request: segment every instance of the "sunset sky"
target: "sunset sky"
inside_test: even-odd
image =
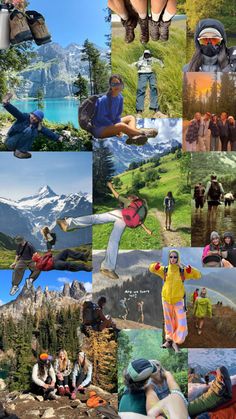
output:
[[[210,91],[212,83],[213,83],[215,78],[215,74],[211,73],[187,73],[186,76],[188,83],[192,83],[190,84],[193,85],[195,79],[197,83],[197,92],[199,96],[200,91],[204,97],[208,89],[208,91]],[[218,76],[218,83],[220,86],[220,80]]]

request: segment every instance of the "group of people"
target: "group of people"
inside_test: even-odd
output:
[[[135,37],[135,29],[138,23],[139,25],[141,34],[140,35],[140,41],[143,45],[149,42],[149,34],[153,41],[167,41],[169,37],[169,29],[171,21],[176,13],[176,0],[151,0],[150,2],[151,16],[148,15],[148,0],[108,0],[108,7],[114,12],[120,16],[122,24],[125,29],[125,42],[130,43],[134,41]]]
[[[36,364],[33,366],[32,375],[32,392],[35,394],[44,396],[44,400],[56,399],[60,396],[69,396],[73,401],[76,397],[78,392],[84,393],[86,388],[91,383],[92,377],[92,365],[83,351],[78,353],[74,366],[68,357],[67,351],[63,349],[59,351],[59,353],[53,366],[53,357],[47,353],[41,353]]]
[[[217,231],[212,231],[210,237],[210,243],[204,247],[202,256],[202,260],[203,266],[208,267],[218,267],[231,268],[236,267],[236,247],[234,239],[234,235],[230,232],[225,232],[221,238]]]
[[[186,142],[186,151],[194,152],[197,151],[201,152],[210,151],[227,151],[229,147],[231,151],[236,151],[236,122],[234,117],[227,114],[227,112],[222,112],[220,116],[207,112],[202,116],[200,112],[196,112],[193,119],[191,120],[187,129],[185,138]]]

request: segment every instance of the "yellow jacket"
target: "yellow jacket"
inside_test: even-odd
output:
[[[164,285],[162,289],[162,299],[170,304],[175,304],[183,299],[185,292],[184,288],[184,284],[181,277],[179,265],[177,264],[169,264],[167,274],[165,274],[165,266],[160,266],[158,270],[155,269],[157,263],[154,263],[149,266],[149,271],[154,274],[161,277],[163,280],[165,279]],[[188,272],[189,269],[186,267],[184,267],[184,277],[187,281],[187,279],[200,279],[202,275],[198,269],[191,267],[191,272]],[[171,250],[170,252],[174,251],[179,254],[176,250]]]

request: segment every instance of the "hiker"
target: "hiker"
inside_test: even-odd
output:
[[[58,390],[58,394],[61,396],[70,396],[69,379],[72,369],[70,360],[68,359],[68,355],[66,351],[67,350],[61,349],[58,355],[58,357],[55,361],[54,368],[56,376],[56,382]]]
[[[164,210],[166,215],[165,226],[166,230],[171,230],[172,213],[173,213],[174,208],[175,204],[175,200],[171,191],[169,191],[164,199],[163,206],[164,204]],[[169,223],[169,227],[168,225]]]
[[[38,277],[40,274],[40,270],[37,269],[32,259],[33,255],[37,252],[33,245],[22,237],[18,235],[15,239],[15,243],[17,244],[16,254],[14,262],[9,267],[14,270],[12,277],[12,287],[10,291],[11,296],[15,295],[19,291],[19,286],[23,278],[26,269],[28,268],[30,271],[30,276],[26,280],[26,287],[29,289],[33,283]]]
[[[119,75],[114,74],[109,79],[109,88],[108,92],[97,99],[95,106],[94,115],[91,121],[92,126],[91,128],[91,132],[95,138],[102,139],[115,136],[120,137],[125,133],[128,137],[125,144],[130,145],[144,145],[147,141],[149,137],[152,138],[158,134],[157,130],[153,129],[140,129],[136,128],[136,121],[134,116],[130,115],[121,118],[123,111],[123,97],[121,93],[124,86],[122,79]]]
[[[89,256],[89,252],[86,253],[78,251],[75,251],[71,249],[65,249],[54,256],[50,250],[43,255],[41,257],[39,253],[35,252],[32,258],[33,262],[35,262],[35,268],[40,271],[61,270],[65,270],[73,272],[81,271],[90,272],[92,271],[92,267],[87,265],[88,258]],[[83,261],[82,263],[72,262],[67,259],[70,258],[77,261],[78,260]]]
[[[112,279],[119,279],[118,275],[115,271],[119,247],[119,243],[122,235],[126,227],[135,228],[140,226],[149,235],[153,235],[152,231],[145,226],[144,222],[146,218],[148,210],[146,201],[143,199],[135,195],[129,195],[126,197],[118,194],[110,181],[107,185],[113,195],[119,202],[123,208],[103,213],[94,214],[75,218],[69,217],[71,218],[57,220],[57,223],[64,232],[89,226],[99,224],[114,223],[114,227],[110,235],[105,257],[104,261],[102,263],[100,271],[102,274]]]
[[[44,396],[44,400],[55,400],[59,397],[56,394],[55,384],[56,382],[56,375],[53,367],[51,362],[52,360],[52,356],[45,353],[41,353],[39,357],[38,362],[33,366],[32,375],[32,392],[35,394]]]
[[[189,64],[184,66],[184,71],[187,72],[228,72],[235,72],[236,70],[235,52],[236,48],[234,47],[227,48],[227,40],[225,30],[223,25],[220,21],[213,19],[203,19],[198,22],[195,32],[194,38],[196,50]]]
[[[91,382],[92,378],[92,370],[93,370],[91,362],[87,359],[86,353],[82,351],[78,353],[77,360],[74,365],[72,373],[72,384],[73,390],[71,394],[71,399],[74,400],[76,399],[77,392],[83,393],[85,392],[85,388],[89,386]]]
[[[127,320],[127,317],[129,313],[129,311],[127,303],[127,299],[125,298],[124,298],[120,300],[120,305],[123,310],[123,313],[125,313],[121,316],[123,320]]]
[[[209,129],[211,133],[210,138],[210,151],[218,151],[219,149],[220,134],[220,130],[218,124],[218,119],[217,115],[213,114],[212,113],[211,119],[209,125]]]
[[[138,319],[138,323],[140,323],[144,324],[144,308],[143,310],[144,305],[144,301],[140,300],[142,301],[137,302],[137,310],[139,315]]]
[[[210,122],[211,114],[210,112],[206,112],[203,117],[201,117],[199,129],[198,134],[198,144],[197,151],[202,152],[209,151],[210,147],[209,126]]]
[[[201,182],[199,182],[199,183],[195,185],[194,190],[194,195],[193,197],[195,201],[195,205],[196,213],[200,207],[200,212],[203,209],[204,205],[204,199],[205,189]]]
[[[225,232],[223,235],[222,253],[223,253],[226,260],[234,267],[236,267],[236,245],[234,239],[234,235],[230,232]],[[225,252],[227,253],[225,256]]]
[[[228,118],[228,114],[226,112],[222,112],[218,121],[219,134],[220,138],[221,146],[221,151],[227,151],[230,137],[230,130],[229,128],[230,126]]]
[[[165,67],[162,61],[152,56],[151,50],[146,49],[143,54],[138,60],[138,61],[131,64],[131,66],[136,66],[138,70],[138,85],[136,95],[136,112],[139,114],[137,115],[142,117],[142,113],[144,110],[144,104],[146,89],[147,84],[149,84],[150,92],[150,104],[149,108],[153,113],[153,117],[158,117],[164,115],[157,111],[159,107],[158,104],[158,97],[157,82],[156,75],[154,71],[153,64],[158,63],[161,67]]]
[[[210,300],[207,296],[207,291],[205,287],[201,289],[200,296],[197,297],[194,303],[193,312],[194,317],[195,316],[196,320],[195,324],[197,331],[198,335],[201,335],[204,324],[204,320],[206,316],[207,317],[211,318],[212,316],[212,304]]]
[[[165,348],[173,348],[175,352],[179,352],[179,348],[178,345],[184,342],[187,335],[188,334],[186,313],[184,309],[184,296],[185,292],[184,287],[184,281],[188,279],[201,279],[201,272],[195,268],[190,266],[184,267],[181,264],[179,252],[174,249],[169,251],[168,256],[168,267],[163,266],[158,262],[152,263],[149,267],[149,271],[154,274],[161,277],[164,281],[164,285],[162,289],[162,299],[165,327],[165,342],[162,346]]]
[[[228,118],[229,126],[228,124],[229,130],[229,138],[231,149],[231,151],[236,151],[236,122],[233,116],[229,116]]]
[[[228,402],[232,399],[232,385],[229,373],[225,366],[222,366],[215,371],[208,372],[215,377],[214,381],[210,382],[208,390],[190,402],[188,406],[188,411],[191,418],[195,417],[200,414],[206,412],[211,411],[211,410]]]
[[[110,315],[105,315],[103,311],[105,307],[107,300],[105,296],[100,296],[96,304],[91,301],[85,301],[83,305],[83,309],[82,316],[83,316],[81,330],[86,336],[88,327],[91,327],[93,330],[101,332],[103,330],[107,328],[111,328],[116,329],[116,325]]]
[[[230,190],[229,192],[224,195],[224,201],[225,207],[229,206],[230,207],[232,203],[233,205],[234,201],[234,196]]]
[[[200,112],[196,112],[193,119],[190,122],[187,129],[186,134],[185,140],[186,142],[186,151],[191,152],[195,152],[197,151],[198,137],[199,127],[200,129],[201,117],[202,117]]]
[[[213,215],[216,215],[218,205],[220,205],[220,198],[224,196],[224,190],[221,183],[217,181],[217,175],[212,173],[210,181],[208,181],[204,195],[204,200],[206,200],[207,198],[208,204],[208,212],[213,213]]]
[[[220,242],[220,238],[219,234],[215,231],[212,231],[210,237],[210,244],[206,245],[203,250],[202,258],[202,262],[204,266],[211,267],[209,266],[216,267],[223,267],[228,268],[232,267],[230,263],[222,256],[222,246]]]
[[[14,151],[14,156],[21,159],[31,158],[31,154],[27,151],[32,150],[32,146],[34,141],[40,133],[41,133],[50,139],[56,141],[63,142],[63,137],[55,133],[51,130],[41,125],[44,118],[44,113],[40,110],[36,110],[30,113],[23,113],[19,111],[16,107],[9,103],[13,95],[11,93],[7,93],[2,102],[4,109],[16,118],[16,120],[9,130],[7,134],[6,144],[8,151]]]
[[[46,246],[48,251],[52,250],[52,249],[56,242],[56,233],[50,231],[49,227],[46,226],[41,229],[41,232],[46,242]]]
[[[197,298],[199,294],[198,295],[199,291],[199,288],[196,288],[193,294],[193,305],[194,303]]]

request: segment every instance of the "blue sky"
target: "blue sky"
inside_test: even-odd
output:
[[[28,9],[37,11],[43,14],[46,19],[47,25],[52,36],[52,41],[56,42],[65,47],[71,43],[75,43],[82,44],[87,38],[98,46],[105,47],[105,37],[104,35],[109,33],[110,27],[104,20],[105,14],[104,10],[107,6],[107,0],[71,0],[67,2],[52,0],[30,0],[30,5]]]
[[[92,287],[92,272],[82,272],[84,271],[77,272],[57,271],[53,270],[46,272],[42,272],[34,284],[35,288],[41,286],[43,291],[47,285],[50,291],[54,290],[58,291],[62,290],[65,283],[70,283],[74,280],[78,280],[79,282],[83,282],[87,291],[90,292]],[[12,297],[8,294],[11,288],[12,274],[13,270],[1,270],[0,274],[1,276],[1,284],[0,301],[0,305],[6,303],[15,299],[18,294]],[[29,271],[26,271],[20,289],[21,290],[25,282],[25,279],[29,276]]]
[[[92,153],[88,152],[35,152],[31,159],[23,160],[15,158],[11,152],[0,153],[0,165],[1,169],[0,176],[0,197],[9,198],[14,200],[34,194],[44,185],[49,185],[56,194],[68,194],[78,192],[92,193]]]

